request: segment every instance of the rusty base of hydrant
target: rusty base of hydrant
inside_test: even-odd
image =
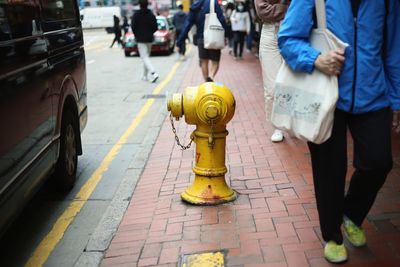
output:
[[[218,177],[208,177],[200,176],[196,175],[195,179],[192,185],[184,191],[181,195],[182,200],[191,204],[196,205],[216,205],[224,203],[233,201],[237,198],[237,194],[226,184],[224,176]]]

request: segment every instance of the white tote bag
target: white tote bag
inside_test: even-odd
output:
[[[336,104],[338,97],[338,81],[337,76],[329,76],[316,69],[310,74],[303,72],[298,72],[294,71],[284,62],[280,68],[275,83],[275,91],[271,119],[272,124],[277,128],[287,132],[302,140],[309,141],[318,144],[325,142],[331,135]],[[312,30],[310,38],[311,46],[319,50],[323,54],[327,53],[331,50],[336,49],[345,49],[348,45],[344,43],[326,28],[325,0],[315,0],[317,17],[317,28]]]
[[[214,1],[216,0],[210,0],[210,13],[206,14],[205,18],[204,29],[204,48],[209,49],[220,49],[224,48],[225,44],[225,34],[224,29],[219,20],[216,13],[215,14]]]

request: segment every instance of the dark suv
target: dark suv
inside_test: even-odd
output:
[[[78,8],[76,0],[9,0],[0,2],[0,148],[0,233],[36,191],[46,178],[53,174],[54,184],[64,190],[71,189],[76,179],[77,156],[82,154],[82,150],[80,134],[87,122],[85,55],[83,45],[83,37]]]

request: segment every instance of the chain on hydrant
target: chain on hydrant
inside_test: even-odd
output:
[[[171,113],[170,115],[172,128],[177,144],[184,150],[190,147],[192,140],[196,145],[196,150],[195,165],[193,168],[195,175],[195,179],[192,185],[181,194],[182,199],[187,202],[198,205],[213,205],[233,201],[237,196],[235,192],[226,184],[225,177],[227,170],[225,163],[225,155],[226,137],[229,133],[226,129],[226,124],[232,119],[235,109],[235,100],[230,90],[226,87],[220,84],[214,83],[205,83],[197,87],[192,87],[186,88],[183,94],[173,94],[168,101],[168,109]],[[191,135],[191,142],[186,146],[182,145],[177,135],[173,121],[173,117],[177,120],[184,115],[186,124],[196,125],[196,129]]]
[[[190,142],[186,145],[181,144],[180,140],[177,134],[173,119],[172,113],[170,113],[170,119],[172,130],[174,134],[177,145],[181,147],[181,150],[186,150],[190,148],[193,141],[192,135],[191,138]]]

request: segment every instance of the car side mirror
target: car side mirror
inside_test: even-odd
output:
[[[83,21],[84,15],[80,15],[80,20]]]

